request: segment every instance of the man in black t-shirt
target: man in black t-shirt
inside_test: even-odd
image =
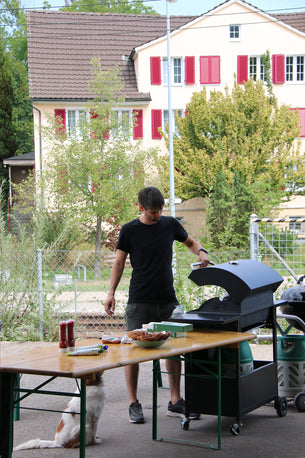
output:
[[[128,331],[140,328],[145,324],[151,321],[162,321],[168,319],[178,303],[173,286],[172,263],[172,245],[175,240],[183,243],[190,251],[199,256],[202,266],[207,266],[209,262],[207,253],[198,242],[189,235],[178,221],[171,217],[162,216],[164,199],[160,191],[153,187],[146,187],[139,192],[138,200],[141,213],[140,217],[124,225],[121,230],[116,248],[116,257],[112,267],[109,292],[104,305],[107,315],[113,315],[115,307],[115,292],[122,276],[127,257],[129,253],[132,270],[132,275],[129,290],[129,296],[125,314]],[[185,402],[180,395],[180,382],[181,362],[176,360],[166,360],[166,367],[169,374],[170,395],[171,399],[168,405],[168,415],[175,416],[185,416]],[[130,400],[129,413],[129,421],[133,423],[144,423],[144,418],[141,405],[137,398],[137,392],[139,369],[139,364],[125,366],[125,377]]]

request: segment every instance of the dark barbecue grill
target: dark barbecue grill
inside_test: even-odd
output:
[[[283,280],[279,274],[268,266],[260,262],[248,260],[239,260],[198,269],[191,272],[189,278],[199,286],[208,285],[216,285],[225,289],[228,294],[222,300],[217,297],[205,301],[198,309],[186,313],[176,314],[171,320],[180,322],[193,323],[194,327],[199,328],[245,331],[262,326],[272,328],[273,334],[273,361],[253,361],[254,369],[248,374],[240,374],[240,349],[235,350],[236,365],[234,375],[221,377],[221,411],[222,415],[236,417],[238,423],[231,428],[231,433],[238,434],[241,416],[271,401],[275,401],[275,407],[279,416],[286,416],[287,406],[286,397],[278,397],[277,370],[276,317],[275,310],[276,306],[283,305],[285,301],[273,302],[273,294]],[[204,375],[204,371],[196,361],[208,361],[214,359],[209,350],[188,354],[185,366],[185,396],[189,411],[215,415],[217,411],[217,384],[215,379]]]
[[[285,317],[288,323],[292,326],[301,331],[305,334],[305,287],[303,282],[305,275],[302,275],[298,280],[296,286],[290,287],[284,291],[281,298],[286,302],[282,307],[282,313],[286,315],[293,315],[300,319],[289,319],[289,317]]]

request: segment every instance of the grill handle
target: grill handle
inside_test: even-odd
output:
[[[198,269],[203,264],[200,262],[196,262],[191,264],[191,269],[194,270]],[[215,265],[215,263],[211,261],[209,261],[210,266],[211,265]]]

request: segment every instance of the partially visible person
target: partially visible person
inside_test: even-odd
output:
[[[129,290],[129,296],[125,316],[128,331],[140,328],[148,322],[168,320],[178,303],[173,285],[172,262],[172,245],[175,240],[181,242],[193,253],[198,256],[203,268],[209,264],[208,254],[201,244],[189,235],[178,221],[172,217],[162,216],[164,204],[164,199],[159,189],[152,187],[145,187],[138,193],[138,200],[140,211],[140,217],[122,226],[116,248],[116,257],[112,267],[109,293],[104,303],[105,311],[108,315],[113,315],[115,308],[115,293],[123,273],[127,257],[129,253],[132,269],[132,273]],[[168,416],[184,416],[186,411],[185,402],[180,393],[180,382],[181,364],[180,360],[166,360],[166,368],[168,372],[170,391],[170,400],[168,404]],[[125,366],[125,375],[129,399],[129,421],[133,423],[145,423],[142,408],[137,396],[139,364]]]

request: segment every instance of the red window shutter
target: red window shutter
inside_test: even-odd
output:
[[[272,55],[272,80],[274,84],[281,84],[285,83],[285,56],[281,54],[277,55]]]
[[[152,139],[160,139],[163,137],[162,136],[158,130],[161,126],[162,128],[162,110],[158,110],[154,109],[156,110],[151,110],[152,128]]]
[[[213,84],[219,84],[220,82],[220,56],[211,56],[210,59],[210,79]]]
[[[134,121],[133,132],[133,138],[134,140],[143,138],[143,110],[133,110],[133,117]]]
[[[220,82],[220,56],[200,56],[200,84],[219,84]]]
[[[154,85],[160,85],[161,83],[161,58],[158,56],[151,56],[150,59],[150,66],[151,80],[151,84]]]
[[[66,113],[65,109],[56,109],[54,110],[55,114],[56,133],[57,135],[61,135],[65,134],[66,130]]]
[[[90,119],[96,119],[98,116],[95,112],[91,110],[90,113]],[[95,131],[91,131],[90,134],[91,138],[96,139],[98,138],[96,133]]]
[[[209,82],[209,60],[207,56],[200,56],[200,84],[208,84]]]
[[[246,55],[240,55],[238,56],[237,57],[237,83],[239,84],[243,84],[243,83],[248,81],[248,56]]]
[[[305,137],[305,108],[298,108],[298,110],[300,118],[300,122],[301,130],[300,137]],[[296,111],[296,108],[291,108],[291,110]]]
[[[195,84],[195,57],[193,56],[186,56],[185,59],[185,84]]]

